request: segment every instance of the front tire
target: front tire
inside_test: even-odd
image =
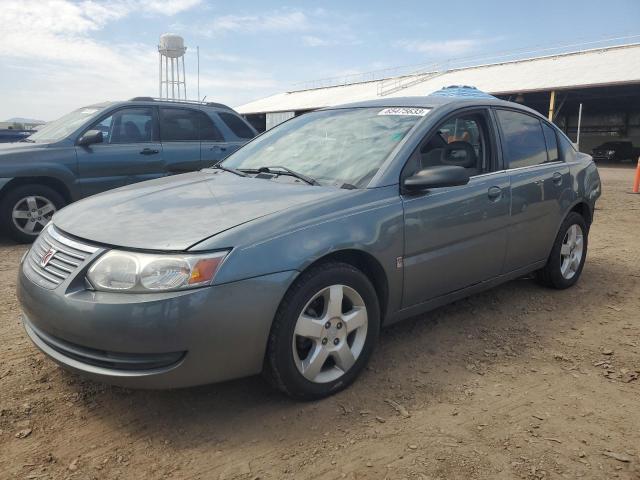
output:
[[[375,289],[367,277],[359,270],[349,264],[333,262],[317,266],[302,274],[294,283],[285,296],[276,314],[269,337],[264,374],[277,389],[297,400],[310,400],[322,398],[342,390],[352,383],[367,363],[377,340],[380,326],[380,308]]]
[[[36,184],[16,186],[7,192],[0,203],[0,217],[4,230],[11,238],[20,243],[32,243],[44,227],[51,219],[54,213],[63,207],[66,203],[62,195],[48,186]]]
[[[582,272],[586,258],[588,242],[588,228],[584,219],[581,215],[575,212],[570,212],[562,223],[546,265],[538,271],[536,276],[539,283],[554,289],[565,289],[574,285],[578,280]]]

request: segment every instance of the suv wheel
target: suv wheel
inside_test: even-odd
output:
[[[376,342],[380,324],[379,305],[375,290],[368,278],[359,270],[348,264],[340,263],[327,263],[303,273],[286,294],[276,315],[270,335],[267,353],[265,373],[269,381],[286,394],[296,399],[309,400],[321,398],[337,392],[352,383],[366,364]]]
[[[18,242],[23,243],[32,242],[51,219],[54,213],[65,205],[65,200],[58,192],[45,185],[32,184],[19,186],[12,189],[5,194],[0,204],[0,217],[2,221],[2,225],[9,236]]]
[[[581,274],[587,254],[588,234],[588,228],[582,216],[575,212],[571,212],[566,218],[560,228],[546,266],[537,272],[537,278],[540,283],[551,288],[564,289],[572,286],[577,282]]]

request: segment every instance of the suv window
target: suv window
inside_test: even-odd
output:
[[[113,144],[124,144],[150,142],[153,138],[153,113],[151,108],[137,107],[135,108],[126,108],[118,110],[102,120],[91,128],[103,131],[104,143]]]
[[[557,140],[556,134],[554,129],[546,123],[542,122],[542,126],[546,144],[547,148],[548,160],[550,162],[558,161],[559,160]]]
[[[218,112],[218,115],[231,131],[239,138],[246,139],[250,139],[254,137],[254,133],[245,123],[241,118],[231,113],[225,112]]]
[[[204,140],[223,141],[222,136],[209,117],[203,113],[195,110],[178,108],[160,108],[160,119],[161,135],[162,141],[195,141]]]
[[[478,175],[490,169],[490,144],[484,116],[479,113],[468,114],[468,113],[448,119],[439,126],[436,134],[427,139],[413,155],[410,161],[412,165],[405,169],[404,175],[411,175],[422,169],[439,165],[458,165],[466,168],[470,176]]]
[[[548,161],[545,141],[540,120],[532,116],[525,114],[508,110],[502,110],[498,109],[497,114],[503,135],[502,142],[507,168],[511,169],[536,165],[545,163]]]

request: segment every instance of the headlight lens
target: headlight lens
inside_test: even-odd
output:
[[[95,289],[104,291],[127,292],[148,292],[171,291],[193,288],[210,284],[228,252],[224,251],[199,255],[153,254],[140,253],[112,250],[100,257],[90,268],[86,277]]]

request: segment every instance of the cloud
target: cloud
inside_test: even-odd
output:
[[[0,44],[0,57],[4,66],[0,86],[5,93],[0,104],[0,118],[14,116],[32,116],[51,119],[79,106],[101,101],[128,98],[139,95],[157,95],[157,53],[154,44],[102,42],[95,35],[112,23],[133,15],[146,16],[173,16],[198,4],[201,0],[107,0],[103,1],[37,0],[4,3],[0,9],[0,29],[3,33],[3,40]],[[240,72],[235,77],[237,84],[242,84]],[[189,86],[195,86],[194,76]],[[195,98],[195,88],[190,88],[191,92]],[[226,61],[234,61],[231,56]]]
[[[264,32],[282,32],[305,31],[310,28],[310,23],[307,15],[301,11],[275,11],[277,12],[259,15],[226,15],[217,17],[203,26],[195,28],[201,35],[208,36],[213,36],[233,32],[252,34]]]
[[[304,45],[311,47],[318,47],[331,46],[336,45],[335,40],[331,40],[312,35],[306,35],[302,37],[302,41]]]
[[[442,56],[442,57],[466,54],[475,51],[484,41],[476,39],[455,39],[457,40],[434,41],[403,40],[396,42],[396,46],[403,48],[408,51],[413,52],[424,53],[436,56]]]

